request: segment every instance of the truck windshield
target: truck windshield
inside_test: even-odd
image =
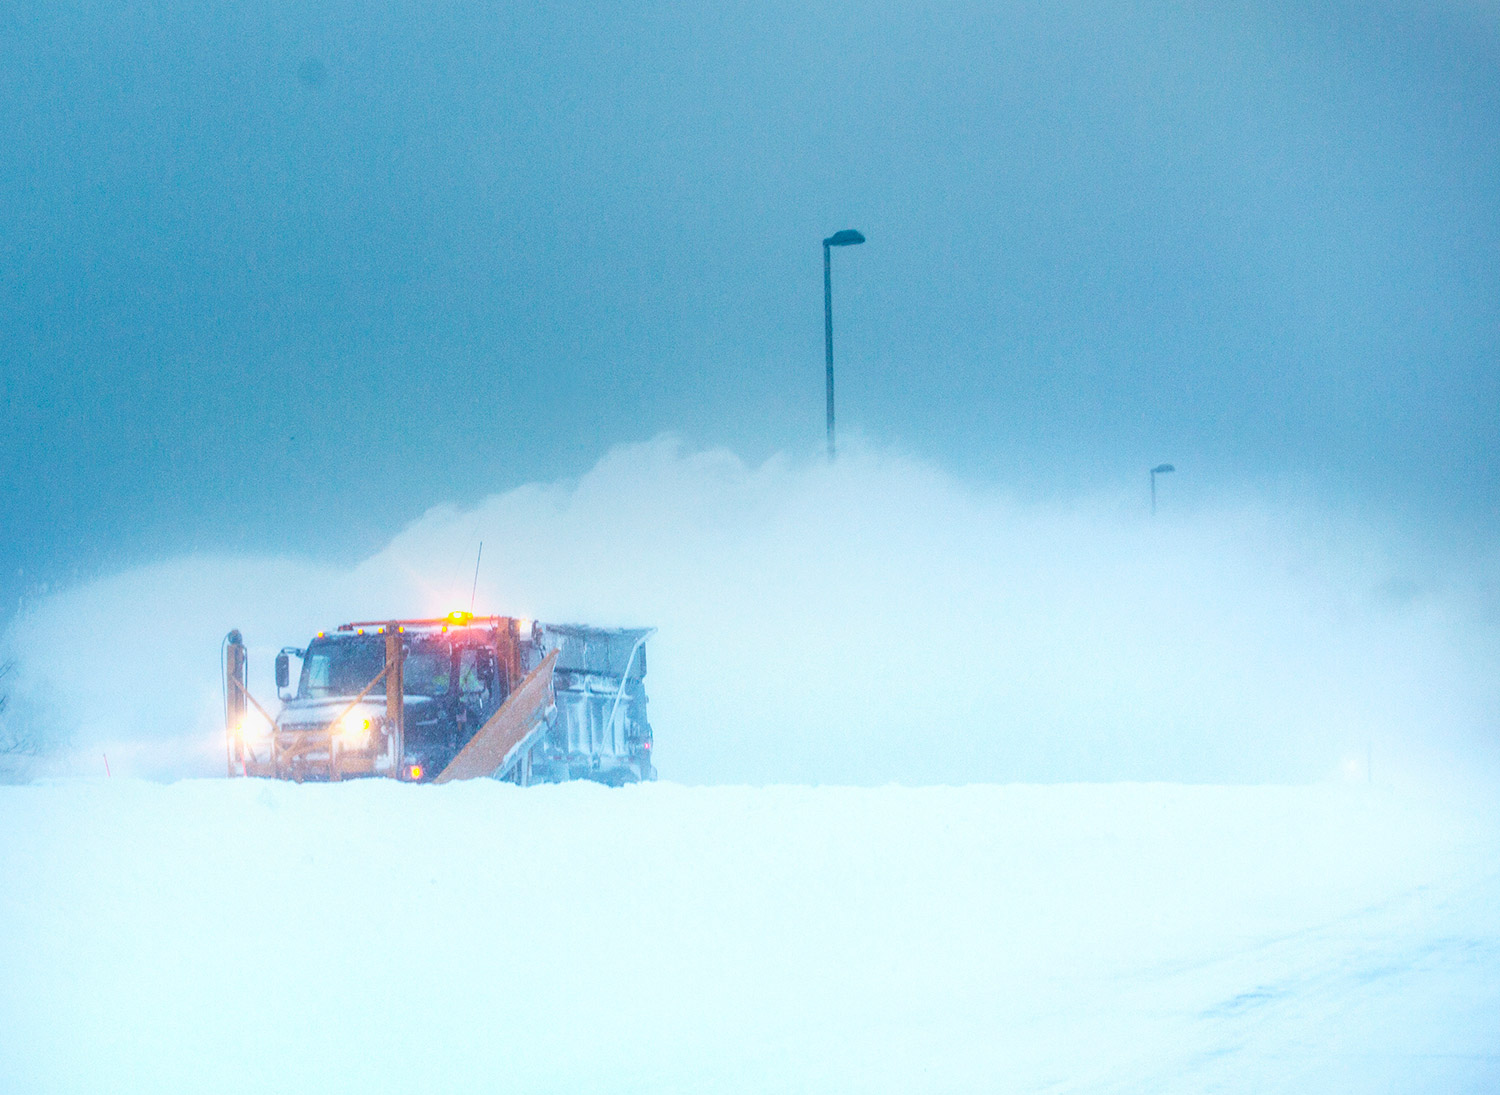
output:
[[[348,639],[314,641],[309,647],[302,669],[298,692],[299,698],[316,699],[357,695],[385,668],[385,642],[383,637],[374,636]],[[371,695],[385,696],[383,681],[371,690]]]
[[[444,643],[422,643],[411,648],[404,659],[403,670],[403,686],[405,694],[435,697],[445,696],[450,692],[452,680],[451,649]]]
[[[298,696],[305,700],[355,696],[383,670],[385,663],[384,637],[368,636],[359,638],[315,641],[309,647],[300,678]],[[406,695],[438,697],[448,695],[452,686],[452,650],[445,642],[421,642],[408,649],[403,662],[403,684]],[[381,681],[370,692],[371,697],[386,695],[385,682]]]

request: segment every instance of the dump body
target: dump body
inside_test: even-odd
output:
[[[656,779],[644,686],[646,629],[606,629],[577,625],[551,625],[505,617],[477,618],[459,613],[441,620],[346,626],[320,634],[301,650],[286,649],[278,661],[278,688],[289,684],[289,656],[301,660],[297,684],[273,719],[245,688],[245,654],[236,632],[226,642],[226,712],[230,774],[299,780],[332,780],[371,775],[426,782],[444,775],[473,742],[462,767],[469,777],[492,756],[498,769],[480,773],[524,784],[586,778],[614,785]]]
[[[532,760],[539,779],[552,782],[584,778],[617,784],[657,778],[651,759],[652,737],[647,717],[644,678],[646,671],[645,641],[652,632],[648,629],[603,629],[572,625],[542,625],[542,648],[559,650],[554,676],[557,716],[551,723],[544,747]]]

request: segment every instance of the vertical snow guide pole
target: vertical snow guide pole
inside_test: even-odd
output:
[[[224,651],[225,730],[226,738],[227,774],[232,777],[235,773],[236,746],[246,717],[247,676],[247,657],[241,634],[238,630],[233,630],[226,637]],[[243,755],[240,762],[243,769]]]
[[[524,674],[521,670],[519,623],[515,618],[504,618],[494,630],[495,650],[501,678],[501,695],[506,698],[522,681]]]
[[[386,674],[385,689],[387,705],[386,718],[387,732],[391,735],[396,779],[402,779],[404,772],[404,686],[403,663],[403,634],[401,625],[392,621],[385,628],[385,662]]]

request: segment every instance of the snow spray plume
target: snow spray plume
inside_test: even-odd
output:
[[[1315,514],[1240,502],[1190,516],[1149,518],[1138,498],[1035,504],[967,486],[918,461],[852,448],[834,465],[777,458],[753,468],[725,451],[687,453],[671,438],[613,451],[579,481],[522,486],[467,509],[435,507],[366,561],[344,571],[284,560],[203,556],[160,563],[49,597],[13,623],[4,644],[18,663],[13,714],[77,749],[108,748],[121,771],[171,776],[223,771],[216,651],[226,630],[238,626],[250,644],[252,690],[269,699],[274,652],[346,619],[433,615],[468,602],[475,543],[487,545],[478,609],[562,622],[654,625],[648,685],[663,777],[688,782],[914,783],[1031,780],[1301,781],[1338,775],[1389,780],[1441,759],[1493,763],[1484,738],[1496,710],[1497,635],[1473,616],[1473,598],[1406,568],[1370,530]]]

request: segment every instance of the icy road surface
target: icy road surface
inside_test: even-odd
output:
[[[0,789],[0,1090],[7,1092],[665,1092],[1492,1092],[1500,1089],[1500,828],[1493,815],[1365,788],[1217,788],[1135,785],[905,789],[512,787],[483,783],[433,788],[367,782],[326,787],[197,780],[168,786],[117,780]]]

